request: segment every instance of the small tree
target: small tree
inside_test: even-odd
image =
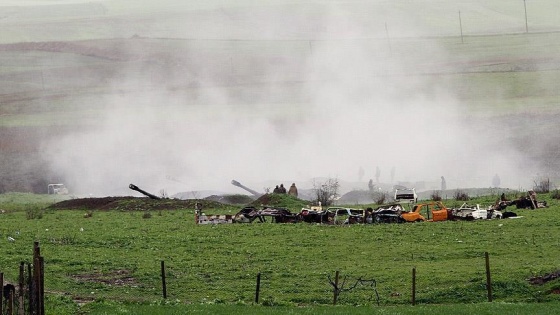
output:
[[[384,191],[379,191],[373,194],[373,199],[377,205],[381,205],[385,203],[385,202],[388,198],[388,193]]]
[[[337,178],[328,178],[324,183],[320,183],[314,182],[313,185],[315,193],[317,198],[317,202],[324,206],[328,206],[332,205],[338,196],[339,183]]]
[[[543,179],[537,180],[534,181],[534,185],[533,190],[538,193],[549,193],[550,191],[550,181],[547,177],[547,179]]]
[[[434,190],[430,196],[431,200],[434,201],[441,201],[442,199],[441,194],[440,196],[440,191]]]
[[[454,196],[455,200],[460,201],[468,201],[470,199],[469,194],[461,190],[456,190],[454,194]]]

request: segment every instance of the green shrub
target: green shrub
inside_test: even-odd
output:
[[[461,190],[456,190],[454,194],[454,199],[458,201],[466,201],[470,200],[469,194]]]
[[[26,217],[28,220],[35,219],[40,219],[42,218],[44,213],[44,209],[43,208],[32,205],[28,205],[27,207],[26,205]]]
[[[433,201],[441,201],[442,199],[442,198],[439,191],[435,190],[434,190],[430,196],[430,199]]]

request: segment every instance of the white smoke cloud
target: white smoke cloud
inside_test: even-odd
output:
[[[217,48],[236,52],[213,60],[201,53],[187,49],[185,55],[165,65],[164,70],[132,71],[123,84],[115,86],[115,93],[105,96],[106,107],[97,125],[60,139],[46,146],[54,170],[62,174],[77,192],[99,194],[129,194],[128,184],[133,183],[153,193],[163,189],[170,194],[182,191],[206,189],[241,192],[229,184],[232,179],[257,185],[267,181],[306,182],[315,177],[335,177],[345,181],[356,181],[359,167],[365,168],[364,189],[369,178],[374,178],[376,166],[382,170],[380,181],[390,182],[389,169],[396,168],[395,181],[425,181],[438,183],[440,176],[446,176],[448,188],[477,186],[488,187],[495,173],[502,175],[502,184],[516,187],[520,184],[514,173],[519,161],[515,160],[516,152],[508,143],[497,148],[500,139],[494,137],[491,126],[465,119],[465,107],[444,80],[437,80],[424,75],[432,70],[430,64],[444,63],[449,54],[440,47],[418,47],[420,56],[431,56],[434,60],[423,60],[414,56],[393,53],[397,44],[388,42],[382,28],[369,40],[339,40],[345,36],[363,35],[368,29],[354,24],[351,19],[344,19],[344,25],[332,24],[341,19],[340,7],[332,6],[311,23],[323,37],[330,31],[336,34],[336,40],[280,41],[213,43]],[[280,19],[267,29],[259,29],[269,37],[274,37]],[[117,93],[123,86],[132,87],[135,93]],[[412,30],[417,25],[406,25]],[[187,85],[186,89],[175,88]]]

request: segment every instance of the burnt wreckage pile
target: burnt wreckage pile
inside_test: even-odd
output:
[[[503,213],[496,205],[485,209],[478,205],[469,205],[465,203],[460,208],[448,208],[440,202],[429,202],[411,205],[411,210],[406,210],[402,204],[395,204],[387,205],[376,208],[359,209],[342,207],[330,207],[325,209],[319,206],[303,208],[297,213],[292,213],[289,209],[282,207],[264,206],[260,209],[252,206],[244,207],[234,215],[206,215],[201,209],[197,209],[195,213],[196,224],[246,223],[258,222],[263,223],[267,222],[278,223],[311,223],[337,225],[356,224],[372,224],[418,222],[428,221],[432,222],[454,220],[464,220],[471,221],[485,219],[497,219],[517,217],[515,213],[507,211]]]
[[[238,223],[267,222],[280,223],[297,223],[301,222],[310,223],[330,224],[334,225],[341,224],[364,224],[417,222],[428,221],[432,222],[454,220],[462,220],[501,219],[518,217],[516,213],[509,211],[503,211],[510,206],[514,206],[518,209],[534,209],[547,207],[546,202],[537,202],[536,195],[533,191],[529,191],[527,197],[522,197],[515,200],[506,200],[503,195],[501,199],[492,206],[485,208],[478,204],[472,205],[465,203],[457,208],[448,208],[440,201],[430,201],[422,203],[416,203],[417,199],[416,195],[413,191],[406,193],[406,197],[396,196],[398,201],[404,200],[410,204],[410,211],[401,202],[382,206],[375,208],[359,209],[343,207],[329,207],[313,206],[302,208],[300,212],[293,213],[285,207],[265,206],[259,209],[253,206],[244,207],[236,215],[207,215],[203,213],[201,208],[196,210],[196,224]]]
[[[430,201],[419,203],[414,189],[400,188],[395,191],[394,199],[398,202],[376,208],[359,209],[344,207],[335,207],[309,206],[294,214],[287,207],[269,206],[263,206],[259,208],[252,206],[243,207],[240,211],[233,215],[208,215],[203,212],[201,203],[197,203],[195,207],[195,224],[249,223],[256,222],[262,223],[266,222],[279,223],[313,223],[339,225],[343,224],[403,223],[410,222],[460,220],[497,219],[517,217],[516,213],[509,211],[503,211],[510,206],[514,206],[518,209],[534,209],[547,207],[546,202],[537,201],[535,191],[529,191],[527,195],[514,200],[507,200],[503,193],[499,201],[487,208],[483,208],[479,204],[471,205],[465,203],[458,208],[447,208],[441,201]],[[152,199],[162,199],[141,189],[130,183],[129,188],[143,194]],[[407,210],[403,204],[409,204],[410,210]]]

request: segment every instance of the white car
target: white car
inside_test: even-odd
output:
[[[492,210],[482,209],[478,203],[474,206],[468,205],[465,202],[461,207],[456,209],[452,209],[452,213],[455,218],[468,220],[489,219],[501,219],[503,215],[502,215],[501,211],[497,210]]]

